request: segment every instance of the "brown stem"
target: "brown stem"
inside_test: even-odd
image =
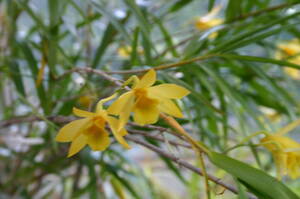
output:
[[[203,174],[202,170],[196,167],[195,167],[187,162],[184,161],[173,155],[168,153],[161,149],[155,146],[136,138],[133,136],[127,135],[126,138],[127,139],[132,141],[149,149],[171,160],[175,163],[181,166],[198,174],[203,176]],[[238,194],[238,189],[221,181],[222,180],[210,174],[208,174],[208,179],[213,182],[225,188],[233,193]],[[256,197],[249,194],[248,197],[250,199],[257,199]]]
[[[225,23],[230,23],[235,22],[241,20],[243,20],[250,17],[258,16],[265,13],[270,12],[281,9],[295,5],[300,3],[300,2],[294,2],[292,3],[285,3],[271,7],[269,7],[265,9],[263,9],[256,11],[244,14],[241,15],[237,17],[232,19]]]
[[[151,138],[161,142],[166,142],[166,139],[160,136],[159,137],[155,135],[153,135],[148,132],[132,129],[127,131],[131,134],[143,135],[142,136]],[[192,148],[189,144],[176,142],[177,141],[167,140],[168,143],[175,146],[179,146],[191,149]]]

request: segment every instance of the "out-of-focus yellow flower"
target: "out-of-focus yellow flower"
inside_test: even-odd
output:
[[[272,154],[274,158],[277,169],[278,176],[288,175],[292,178],[294,179],[300,176],[300,151],[296,151],[300,149],[300,144],[291,139],[287,137],[283,136],[269,135],[271,136],[267,136],[261,140],[261,144],[269,150]]]
[[[222,5],[219,5],[215,7],[207,14],[205,16],[197,17],[194,22],[195,28],[201,31],[205,31],[206,30],[219,25],[225,22],[224,21],[224,20],[220,18],[218,18],[214,17],[218,14],[222,7]],[[218,34],[217,32],[213,32],[213,33],[209,35],[209,38],[215,38]]]
[[[199,30],[203,31],[211,28],[218,25],[222,24],[224,22],[223,19],[216,18],[212,19],[207,19],[202,17],[198,17],[200,18],[196,19],[195,23],[195,27]]]
[[[284,127],[276,133],[271,135],[267,135],[262,139],[260,140],[260,144],[269,150],[272,154],[273,155],[277,170],[277,174],[278,178],[279,178],[284,175],[288,175],[292,178],[294,179],[300,176],[300,143],[299,143],[288,137],[287,137],[283,135],[287,133],[295,128],[300,124],[300,120],[297,120],[293,122]]]
[[[281,43],[277,45],[278,50],[277,51],[275,54],[275,58],[277,59],[286,60],[292,63],[300,65],[300,41],[297,39],[292,39],[292,40],[284,42]],[[286,74],[295,79],[300,79],[300,72],[298,69],[287,67],[285,67],[284,70]]]
[[[89,145],[93,151],[103,151],[108,147],[110,143],[109,134],[105,128],[106,123],[108,123],[113,134],[117,141],[121,144],[126,148],[131,148],[127,143],[123,137],[128,133],[125,128],[118,130],[119,122],[117,119],[109,115],[110,113],[102,108],[102,104],[114,98],[115,95],[112,96],[99,101],[97,105],[96,112],[90,112],[78,109],[74,107],[72,112],[77,116],[85,118],[83,119],[76,120],[69,123],[60,129],[55,139],[59,142],[72,142],[69,150],[68,157],[70,157],[77,153],[84,147],[87,145]]]
[[[130,46],[123,46],[119,48],[118,48],[117,52],[119,56],[124,57],[122,58],[127,58],[131,55],[132,51],[132,47]],[[144,53],[143,49],[139,48],[137,50],[137,54],[141,55],[142,54]]]
[[[78,103],[83,107],[88,108],[92,103],[95,97],[91,95],[84,95],[80,97],[79,96]]]
[[[298,69],[287,67],[285,67],[284,70],[286,74],[287,74],[294,79],[295,79],[299,80],[300,78],[300,71]],[[299,62],[297,63],[300,63],[300,59]]]
[[[131,112],[135,113],[133,116],[135,122],[141,125],[150,124],[157,122],[160,112],[164,113],[180,118],[184,116],[181,111],[171,99],[180,99],[190,93],[188,90],[180,86],[173,84],[161,84],[156,86],[152,86],[156,80],[156,73],[152,68],[140,79],[137,78],[136,81],[132,87],[132,90],[125,93],[120,96],[108,109],[109,112],[115,115],[120,115],[120,124],[119,129],[125,125],[129,118]]]

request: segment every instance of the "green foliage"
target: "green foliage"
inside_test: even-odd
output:
[[[281,42],[300,37],[299,20],[300,14],[299,1],[270,0],[250,1],[234,0],[222,1],[208,0],[204,1],[190,0],[156,1],[114,0],[110,1],[98,0],[2,0],[0,4],[0,114],[0,173],[0,198],[82,198],[122,198],[146,198],[157,199],[182,197],[188,195],[193,198],[204,197],[205,189],[201,178],[177,166],[177,162],[159,154],[154,157],[134,143],[130,143],[134,149],[127,151],[113,143],[107,152],[95,153],[87,149],[70,159],[66,158],[68,144],[57,144],[54,139],[58,129],[66,122],[74,119],[72,112],[73,106],[88,110],[93,109],[98,100],[111,94],[119,88],[99,74],[85,71],[77,72],[81,68],[90,68],[103,71],[121,80],[125,80],[139,70],[172,64],[173,66],[157,71],[158,79],[165,82],[178,84],[190,90],[191,94],[178,104],[184,111],[186,118],[177,120],[194,138],[203,142],[213,151],[224,152],[237,145],[246,137],[259,130],[273,131],[300,116],[300,108],[299,80],[287,74],[285,68],[300,69],[300,62],[294,62],[292,58],[280,59],[275,55],[281,51],[277,47]],[[259,141],[256,137],[243,147],[236,148],[233,154],[235,159],[216,153],[210,159],[217,168],[208,166],[209,173],[223,177],[221,169],[225,170],[235,180],[224,178],[225,182],[236,186],[239,193],[235,196],[225,193],[224,198],[246,198],[249,191],[260,198],[285,199],[299,198],[291,190],[298,186],[296,181],[284,177],[283,184],[269,176],[274,174],[274,164],[269,155],[255,145]],[[152,136],[139,135],[135,136],[191,163],[195,158],[193,152],[180,146],[174,147],[168,140],[186,143],[174,136],[151,129],[129,125],[128,130],[139,130]],[[224,23],[210,29],[200,30],[195,27],[195,20],[213,10],[221,4],[222,9],[213,18],[222,18]],[[81,96],[91,96],[91,103],[87,106],[80,102]],[[270,118],[266,109],[279,118],[279,122]],[[169,128],[161,120],[156,126]],[[165,183],[163,174],[167,174],[167,180],[177,183]],[[162,175],[154,175],[158,169],[163,169]],[[128,50],[127,55],[120,53],[123,47]],[[248,165],[239,161],[248,161]],[[159,141],[154,136],[161,136]],[[45,69],[41,69],[45,61]],[[192,60],[199,57],[204,59]],[[49,178],[52,184],[47,183]],[[213,192],[213,198],[217,198]]]

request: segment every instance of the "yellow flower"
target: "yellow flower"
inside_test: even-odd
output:
[[[295,64],[300,64],[300,41],[297,39],[292,39],[292,40],[284,42],[281,43],[277,45],[278,50],[277,51],[275,54],[275,58],[288,61]],[[295,79],[300,79],[300,73],[298,69],[287,67],[285,67],[284,70],[286,74]]]
[[[284,136],[270,135],[268,136],[267,136],[261,140],[261,144],[271,152],[274,158],[277,169],[277,174],[278,176],[287,175],[291,176],[294,179],[300,176],[300,144],[289,138]]]
[[[213,8],[210,12],[203,16],[195,18],[194,24],[195,28],[201,31],[204,31],[214,27],[220,25],[224,23],[224,20],[220,18],[216,18],[215,16],[219,13],[222,7],[222,5],[220,4]],[[216,32],[214,32],[209,35],[209,38],[214,38],[219,34]]]
[[[119,48],[118,48],[117,52],[119,56],[124,57],[122,58],[126,58],[130,56],[132,52],[132,47],[130,46],[124,46]],[[144,53],[143,49],[142,49],[138,47],[137,51],[137,55],[138,54],[140,55]]]
[[[114,95],[98,102],[96,112],[90,112],[78,109],[74,107],[73,112],[76,116],[83,117],[83,119],[76,120],[69,123],[60,129],[55,139],[59,142],[72,142],[69,150],[68,157],[70,157],[77,153],[84,147],[87,145],[89,145],[93,151],[103,151],[108,147],[110,143],[109,134],[105,128],[106,123],[109,124],[111,130],[118,142],[128,149],[130,147],[124,139],[123,136],[127,135],[127,131],[123,128],[118,131],[117,129],[119,121],[115,118],[109,115],[110,113],[103,109],[102,106],[103,103],[110,100],[116,96]]]
[[[173,84],[163,84],[152,86],[156,80],[156,72],[151,68],[141,79],[137,79],[131,90],[121,95],[108,109],[110,113],[120,116],[120,125],[118,129],[122,128],[128,120],[131,112],[135,113],[133,116],[135,122],[141,125],[150,124],[156,123],[161,112],[180,118],[184,116],[181,111],[171,99],[180,99],[190,93],[188,90],[180,86]]]
[[[298,69],[287,67],[285,67],[284,70],[284,72],[294,79],[295,79],[299,80],[300,78],[300,71]],[[298,63],[300,64],[300,59]]]
[[[195,27],[199,30],[203,31],[211,28],[218,25],[222,24],[224,22],[223,19],[216,18],[212,19],[208,19],[201,17],[199,18],[195,21]]]
[[[285,134],[296,128],[296,127],[300,125],[300,119],[299,119],[292,122],[279,130],[279,131],[272,135],[266,135],[262,140],[261,138],[260,144],[269,150],[272,154],[274,158],[277,169],[277,175],[279,179],[281,177],[279,176],[287,175],[291,176],[292,179],[296,178],[300,176],[300,143],[297,142],[283,135]]]

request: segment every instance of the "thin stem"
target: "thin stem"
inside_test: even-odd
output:
[[[141,136],[152,138],[150,139],[154,139],[161,142],[166,142],[166,139],[164,137],[160,136],[153,135],[148,132],[134,129],[129,129],[131,130],[127,130],[130,134],[143,135]],[[182,143],[177,142],[172,140],[167,140],[168,143],[177,147],[179,146],[182,147],[190,149],[192,148],[190,144]]]
[[[296,127],[300,125],[300,119],[298,119],[294,121],[285,126],[275,133],[274,135],[278,136],[282,136],[296,128]]]
[[[200,169],[196,167],[195,167],[187,162],[184,161],[173,155],[168,153],[161,149],[155,146],[136,138],[133,136],[128,135],[127,134],[126,139],[130,140],[147,148],[169,159],[175,163],[183,167],[200,175],[203,176],[203,171]],[[220,179],[212,175],[208,174],[208,179],[213,182],[219,185],[232,192],[233,193],[238,194],[238,189],[221,181]],[[250,199],[258,199],[254,196],[249,194],[248,197]]]
[[[167,122],[170,126],[174,128],[179,135],[182,135],[191,145],[200,150],[200,151],[205,153],[208,154],[210,153],[210,150],[202,143],[198,141],[197,141],[188,134],[178,123],[175,119],[171,117],[161,113],[160,116],[163,120]]]
[[[263,134],[267,136],[270,135],[268,132],[264,131],[259,131],[257,132],[252,134],[244,138],[239,144],[240,145],[245,143],[249,141],[254,137],[258,135],[259,135]]]
[[[285,8],[295,5],[300,3],[300,2],[293,2],[291,3],[285,3],[271,7],[265,8],[267,9],[263,9],[256,11],[252,12],[241,15],[226,22],[227,23],[231,23],[242,20],[246,19],[250,17],[253,17],[258,16],[265,13],[274,11]]]
[[[197,61],[201,61],[214,57],[219,56],[216,54],[209,54],[211,55],[206,55],[200,56],[190,59],[181,61],[174,63],[161,65],[154,67],[151,68],[157,71],[159,70],[163,70],[172,68],[181,66],[192,63]],[[146,72],[151,69],[149,68],[149,69],[130,70],[112,71],[105,72],[108,74],[131,74],[142,73]]]
[[[173,117],[168,116],[164,114],[160,114],[160,117],[163,119],[172,127],[181,135],[190,143],[197,156],[199,160],[201,169],[202,169],[205,183],[206,194],[208,199],[210,199],[210,189],[208,179],[208,174],[207,176],[205,165],[202,154],[203,152],[207,154],[211,153],[210,152],[209,150],[204,144],[193,139],[182,127]]]
[[[205,187],[207,199],[210,199],[211,197],[210,191],[209,180],[205,165],[205,163],[203,157],[202,152],[198,151],[197,153],[199,158],[200,166],[201,170],[202,168],[205,183]]]

